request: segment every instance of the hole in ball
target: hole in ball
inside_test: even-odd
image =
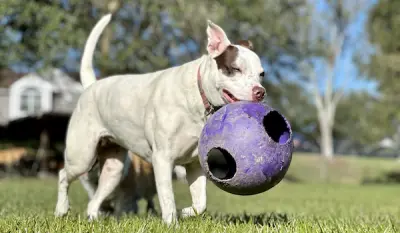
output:
[[[236,172],[236,163],[234,159],[229,152],[224,149],[220,148],[212,148],[207,155],[207,161],[209,169],[212,175],[217,178],[221,180],[232,179]]]
[[[280,144],[284,144],[289,140],[290,136],[290,132],[289,127],[287,123],[282,115],[276,111],[270,111],[265,117],[264,115],[263,124],[264,128],[266,132],[273,141]]]

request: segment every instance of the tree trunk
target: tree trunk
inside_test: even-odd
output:
[[[332,126],[329,121],[327,114],[319,114],[320,132],[320,150],[322,155],[325,158],[320,165],[320,179],[326,182],[328,181],[328,175],[329,163],[333,158],[334,153],[333,148]]]
[[[332,159],[334,154],[333,145],[332,128],[328,126],[323,126],[327,128],[323,129],[321,129],[321,152],[323,156],[330,160]]]
[[[331,117],[333,117],[327,114],[329,113],[323,112],[319,114],[320,132],[320,144],[321,154],[326,158],[330,160],[332,160],[334,155],[333,140],[333,125],[331,122]]]

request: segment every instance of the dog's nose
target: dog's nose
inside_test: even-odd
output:
[[[253,87],[252,92],[253,90],[252,99],[253,97],[253,101],[262,101],[265,95],[265,89],[263,87],[255,86],[257,87]]]

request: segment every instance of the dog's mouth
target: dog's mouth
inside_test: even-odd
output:
[[[225,89],[223,89],[223,94],[224,98],[229,102],[227,103],[233,103],[239,101],[239,99],[238,99],[231,93]]]

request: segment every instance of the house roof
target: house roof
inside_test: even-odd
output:
[[[43,79],[52,84],[55,91],[56,92],[61,92],[68,95],[71,94],[79,94],[82,92],[83,88],[80,82],[77,81],[68,74],[64,72],[60,69],[54,68],[56,69],[48,69],[40,73],[39,76]]]
[[[75,107],[77,101],[83,90],[83,87],[80,82],[77,81],[66,73],[59,69],[49,69],[40,73],[40,77],[44,80],[50,83],[53,87],[54,93],[60,94],[57,99],[57,103],[53,110],[54,112],[61,113],[70,113]]]
[[[27,74],[25,73],[17,73],[10,69],[6,68],[7,69],[1,69],[0,72],[0,87],[7,88],[11,86],[12,84],[13,83],[25,75]]]
[[[66,72],[62,71],[59,69],[47,69],[39,74],[39,76],[46,80],[52,82],[50,83],[56,84],[53,82],[59,83],[57,80],[60,78],[64,79],[68,79],[66,82],[70,83],[79,82],[79,73],[75,72]],[[30,73],[22,72],[16,72],[11,69],[7,68],[3,69],[0,69],[0,87],[7,88],[11,86],[14,82],[21,78],[25,76]],[[58,76],[56,77],[52,77],[51,78],[52,74]]]

